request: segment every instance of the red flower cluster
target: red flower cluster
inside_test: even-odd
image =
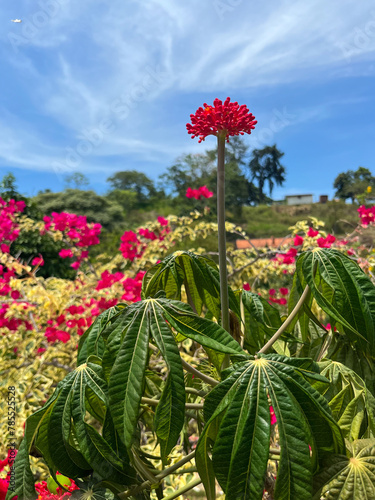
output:
[[[317,239],[317,243],[320,248],[330,248],[335,241],[336,241],[336,237],[330,234],[328,234],[326,238],[321,237]]]
[[[366,226],[375,222],[375,206],[366,209],[366,207],[362,205],[358,209],[359,216],[361,220],[361,225]]]
[[[190,187],[188,187],[186,194],[187,199],[188,198],[194,198],[197,200],[201,199],[202,197],[207,199],[212,197],[213,196],[213,192],[209,191],[207,187],[208,186],[203,186],[197,189],[193,189]]]
[[[255,127],[256,122],[254,117],[249,111],[246,105],[240,105],[236,102],[230,102],[229,96],[223,104],[220,99],[215,99],[212,107],[204,102],[204,108],[199,107],[195,114],[190,114],[191,122],[186,125],[188,133],[191,134],[192,138],[199,137],[199,142],[202,142],[207,136],[212,135],[218,136],[220,134],[224,134],[228,142],[230,136],[242,135],[246,133],[250,134]]]
[[[294,246],[300,246],[302,245],[304,240],[303,237],[297,234],[296,236],[295,234],[294,241]]]
[[[63,233],[63,237],[72,245],[80,249],[80,250],[77,254],[77,260],[71,264],[71,268],[78,269],[80,266],[82,261],[88,257],[88,247],[99,244],[99,236],[101,232],[101,225],[98,223],[88,223],[86,216],[82,216],[65,212],[59,213],[53,212],[52,217],[46,216],[43,219],[45,223],[45,230],[59,231]],[[75,255],[70,247],[69,249],[62,249],[59,254],[61,258],[71,258]]]
[[[318,235],[319,233],[319,231],[315,230],[311,227],[310,227],[306,234],[308,235],[306,236],[312,237],[312,238]]]
[[[107,271],[104,271],[101,276],[101,279],[98,283],[96,290],[102,290],[100,289],[110,288],[113,284],[121,281],[125,292],[122,296],[121,299],[126,301],[135,302],[140,300],[142,281],[145,272],[143,271],[138,272],[134,279],[132,278],[125,278],[125,275],[119,272],[112,274]]]
[[[19,231],[18,226],[16,219],[17,214],[22,213],[25,208],[25,204],[22,200],[17,202],[13,199],[9,200],[9,202],[4,201],[0,196],[0,248],[3,253],[9,253],[10,249],[9,244],[17,239],[19,235]]]
[[[170,232],[170,229],[168,225],[168,220],[158,216],[158,222],[163,229],[160,230],[156,233],[146,228],[140,228],[138,231],[138,235],[133,231],[125,231],[121,238],[121,244],[119,249],[125,259],[129,259],[132,263],[136,258],[140,258],[143,254],[147,246],[147,244],[138,237],[142,237],[143,239],[152,241],[156,240],[163,241],[166,234]]]
[[[279,265],[284,264],[289,265],[294,263],[295,262],[295,258],[298,252],[296,248],[290,248],[287,252],[283,254],[279,253],[271,260],[278,262]]]

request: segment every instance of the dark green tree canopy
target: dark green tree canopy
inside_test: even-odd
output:
[[[369,185],[375,190],[375,178],[369,169],[360,166],[356,171],[350,170],[340,173],[335,179],[333,187],[336,189],[335,196],[343,200],[350,199],[354,202],[356,197],[364,193]]]
[[[48,192],[40,193],[33,199],[43,214],[49,215],[53,212],[68,212],[75,213],[79,215],[86,215],[88,222],[98,222],[106,229],[110,230],[116,227],[118,223],[123,221],[124,216],[122,207],[108,199],[97,194],[93,191],[84,191],[77,189],[67,189],[59,193]]]
[[[287,178],[285,177],[286,171],[285,167],[281,165],[280,160],[284,155],[284,153],[278,150],[275,143],[273,146],[267,146],[261,149],[254,149],[249,163],[249,167],[252,181],[257,180],[259,191],[259,201],[264,203],[266,199],[264,191],[265,184],[268,183],[269,192],[271,196],[275,184],[281,187]]]
[[[111,185],[111,190],[132,191],[136,192],[137,196],[137,202],[138,206],[143,206],[148,205],[157,198],[158,192],[152,180],[144,173],[133,170],[116,172],[115,174],[107,179],[107,182]]]

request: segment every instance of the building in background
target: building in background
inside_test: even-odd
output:
[[[289,195],[285,197],[286,203],[288,205],[312,204],[313,202],[313,195],[311,194],[303,194],[301,195]]]

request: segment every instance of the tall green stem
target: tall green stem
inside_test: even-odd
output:
[[[226,241],[225,218],[225,134],[218,134],[218,152],[217,175],[217,207],[218,229],[219,270],[220,278],[220,293],[222,320],[222,326],[226,331],[230,332],[229,306],[228,287],[227,265],[226,258]],[[222,366],[223,369],[229,366],[229,356],[226,354]]]
[[[225,135],[219,133],[218,138],[218,153],[217,176],[217,206],[218,228],[218,239],[219,261],[220,283],[220,293],[222,317],[222,327],[229,332],[230,325],[229,320],[229,309],[228,286],[226,255],[226,242],[225,219]]]

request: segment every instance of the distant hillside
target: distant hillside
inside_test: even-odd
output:
[[[331,201],[324,204],[317,203],[309,205],[298,205],[294,206],[280,205],[266,206],[268,205],[262,205],[255,207],[243,207],[243,211],[240,223],[250,236],[255,238],[276,236],[274,237],[284,236],[288,234],[288,228],[300,220],[307,219],[309,215],[315,217],[325,222],[327,231],[332,232],[337,235],[344,235],[352,230],[357,224],[359,219],[357,210],[358,206],[344,203]]]

